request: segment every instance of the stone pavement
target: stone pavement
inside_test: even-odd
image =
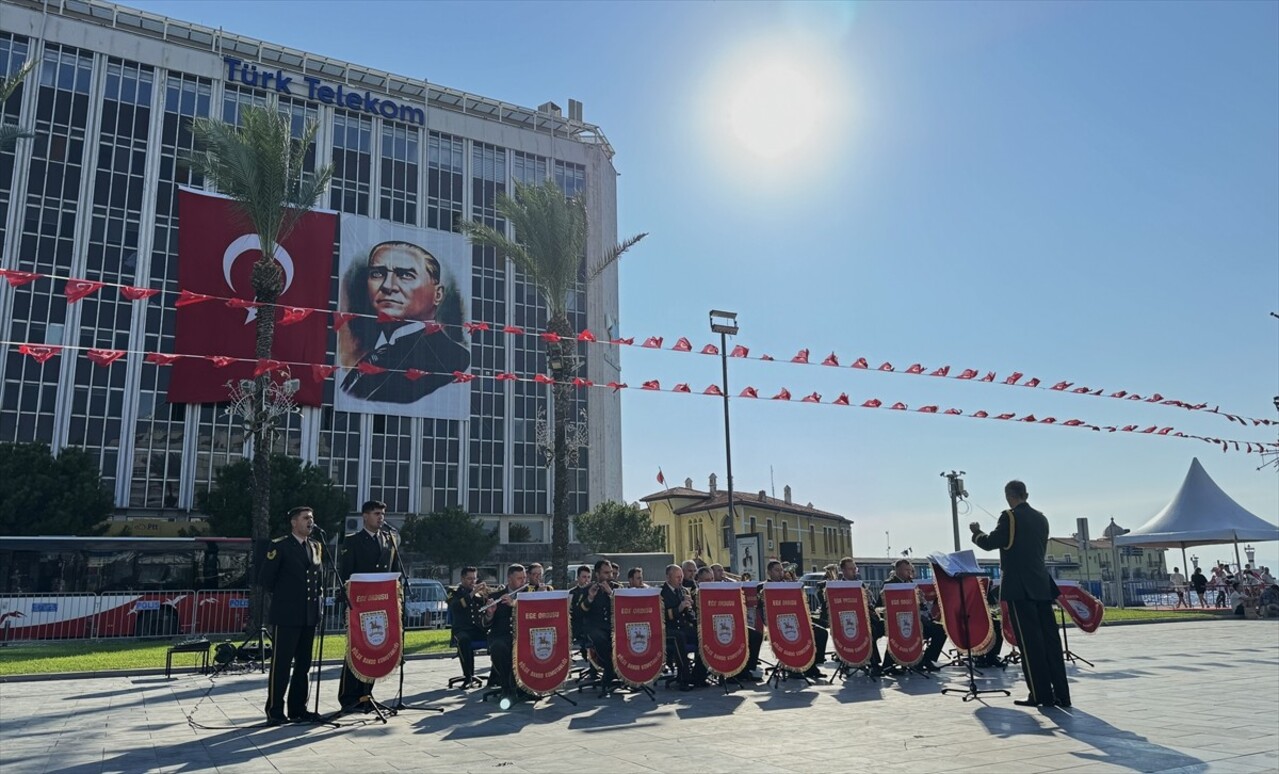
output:
[[[105,678],[0,684],[0,772],[301,772],[338,771],[362,774],[387,771],[486,772],[505,774],[581,771],[634,772],[1005,771],[1023,773],[1054,771],[1267,772],[1279,771],[1279,626],[1275,622],[1226,620],[1112,627],[1070,638],[1073,650],[1097,664],[1070,666],[1074,709],[1021,709],[1002,696],[971,703],[938,693],[942,683],[960,686],[960,670],[945,669],[941,679],[867,680],[812,687],[753,685],[727,696],[714,688],[685,693],[658,689],[656,702],[635,693],[599,699],[592,693],[572,694],[579,707],[553,699],[503,712],[478,696],[440,688],[456,671],[456,661],[436,658],[410,661],[405,699],[447,708],[443,714],[406,712],[385,725],[359,723],[337,729],[319,726],[198,730],[188,725],[187,715],[208,726],[249,726],[260,721],[266,681],[262,675]],[[1024,696],[1018,666],[989,676],[987,686],[1005,685]],[[335,709],[337,668],[324,669],[321,710]],[[384,700],[394,689],[394,682],[380,690]]]

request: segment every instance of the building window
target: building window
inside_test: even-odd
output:
[[[379,186],[380,216],[384,219],[416,226],[419,188],[419,129],[412,127],[399,126],[387,123],[382,126],[381,151],[381,172]]]
[[[330,188],[330,207],[337,211],[359,215],[368,215],[371,194],[372,140],[372,119],[337,111],[334,116],[332,157],[333,169],[332,182]]]
[[[428,137],[428,179],[427,224],[430,228],[445,231],[457,231],[459,222],[463,219],[463,173],[464,150],[462,138],[431,132]],[[490,174],[496,175],[496,169],[489,169]],[[506,176],[503,168],[502,179]]]
[[[774,532],[773,523],[772,519],[766,519],[766,526],[767,538],[770,543],[774,541],[775,537]]]
[[[749,519],[749,524],[748,533],[752,534],[757,532],[757,526],[756,517],[752,516]]]
[[[406,513],[409,509],[409,500],[413,437],[411,417],[391,416],[377,414],[371,416],[372,423],[370,444],[369,497],[387,503],[387,510],[393,513]]]

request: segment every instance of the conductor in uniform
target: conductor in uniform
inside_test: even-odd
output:
[[[287,721],[302,722],[317,720],[319,716],[306,710],[314,636],[320,617],[322,543],[309,537],[315,522],[311,507],[297,506],[288,513],[291,534],[275,539],[268,548],[258,581],[260,588],[272,594],[269,620],[274,651],[270,666],[268,696],[265,709],[269,725],[278,725]]]
[[[386,503],[370,499],[361,508],[363,524],[360,530],[345,536],[339,563],[340,580],[345,584],[352,574],[390,572],[395,563],[398,546],[396,536],[385,525]],[[349,664],[345,664],[339,682],[339,702],[343,712],[350,712],[358,709],[367,712],[372,706],[366,701],[371,697],[372,685],[359,680],[351,670]]]
[[[1024,482],[1014,480],[1005,485],[1005,499],[1010,507],[1002,513],[993,532],[985,534],[978,522],[971,523],[972,541],[985,550],[1000,550],[1001,576],[1000,592],[1002,600],[1008,602],[1009,615],[1022,651],[1024,676],[1029,689],[1029,698],[1013,702],[1021,706],[1050,706],[1071,707],[1071,702],[1060,638],[1053,612],[1053,604],[1059,593],[1058,588],[1044,565],[1049,529],[1047,518],[1028,504],[1028,494]]]

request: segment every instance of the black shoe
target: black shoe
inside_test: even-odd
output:
[[[277,726],[285,724],[289,720],[283,715],[267,714],[266,726]]]
[[[295,723],[310,723],[322,721],[322,716],[317,713],[306,711],[289,717],[289,721]]]
[[[1070,700],[1059,700],[1055,702],[1055,706],[1062,708],[1071,708],[1072,704]]]
[[[932,662],[924,662],[919,665],[919,669],[925,672],[938,672],[941,668],[936,663]]]
[[[1055,701],[1039,702],[1028,698],[1024,700],[1014,700],[1014,704],[1018,706],[1033,707],[1041,707],[1039,706],[1050,707],[1055,706]]]
[[[815,666],[804,673],[804,676],[813,679],[825,679],[826,675]]]

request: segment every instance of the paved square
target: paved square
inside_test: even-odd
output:
[[[407,712],[385,724],[196,730],[187,724],[187,715],[208,726],[248,726],[261,721],[266,677],[258,675],[107,678],[0,684],[0,770],[5,774],[40,772],[383,772],[629,772],[1010,771],[1273,772],[1279,770],[1279,626],[1274,621],[1219,621],[1106,627],[1096,634],[1072,637],[1072,648],[1097,666],[1070,666],[1074,710],[1021,709],[1002,696],[969,703],[938,693],[943,683],[960,686],[960,670],[946,669],[938,679],[866,680],[814,687],[753,685],[727,696],[713,688],[687,693],[658,689],[656,702],[636,693],[597,699],[592,692],[572,693],[578,707],[553,699],[503,712],[478,696],[441,688],[458,667],[450,658],[409,661],[405,699],[445,707],[445,713]],[[1025,694],[1018,667],[988,673],[985,687],[1008,686],[1017,698]],[[324,669],[321,711],[335,710],[337,668]],[[380,697],[388,701],[396,688],[394,681],[381,686]]]

